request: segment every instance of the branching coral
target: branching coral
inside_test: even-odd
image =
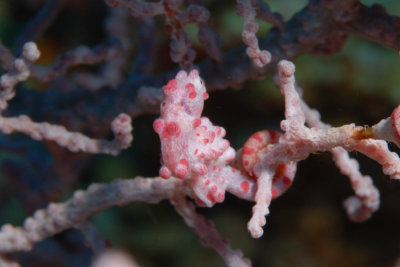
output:
[[[21,156],[26,162],[31,159],[15,143],[14,132],[45,143],[47,156],[35,161],[34,184],[38,184],[38,178],[56,180],[46,190],[53,193],[52,197],[22,183],[32,173],[20,166],[4,159],[4,165],[13,165],[4,172],[8,180],[20,185],[21,191],[30,203],[28,211],[37,210],[18,227],[6,223],[0,230],[0,266],[18,266],[7,257],[15,252],[32,250],[35,244],[71,228],[79,230],[95,257],[94,266],[120,262],[121,266],[137,266],[136,261],[116,250],[107,251],[110,245],[90,221],[92,215],[116,205],[121,206],[134,202],[158,203],[166,199],[206,247],[214,249],[229,266],[251,266],[250,260],[244,257],[241,251],[232,249],[228,240],[219,234],[215,225],[198,211],[198,207],[211,208],[227,200],[227,193],[254,204],[247,228],[253,238],[261,238],[272,201],[287,192],[293,184],[298,165],[311,154],[328,151],[342,174],[347,175],[355,195],[343,201],[345,209],[351,221],[360,222],[370,218],[380,205],[379,193],[371,177],[362,174],[357,161],[349,156],[348,151],[356,151],[381,164],[383,173],[396,180],[400,179],[400,163],[398,155],[388,149],[388,141],[400,147],[400,106],[394,109],[391,116],[370,127],[351,124],[334,127],[321,121],[319,112],[309,107],[303,99],[302,91],[295,81],[295,66],[290,60],[304,54],[330,55],[340,50],[351,34],[390,48],[400,49],[399,17],[388,15],[379,5],[368,7],[355,0],[313,0],[285,22],[281,14],[272,12],[268,4],[260,0],[236,0],[236,12],[243,20],[241,35],[242,46],[228,51],[222,45],[217,21],[212,18],[220,2],[197,0],[106,0],[103,8],[109,11],[101,44],[63,48],[50,64],[45,65],[37,59],[47,51],[40,38],[66,5],[75,5],[63,0],[49,0],[16,39],[12,51],[0,42],[0,62],[3,73],[0,79],[0,131],[6,139],[0,141],[2,151]],[[210,97],[212,89],[241,88],[246,81],[266,76],[269,71],[275,72],[275,81],[284,97],[284,118],[280,124],[281,131],[264,129],[251,134],[241,148],[235,150],[228,139],[225,128],[212,123],[213,116],[203,117],[204,101]],[[116,179],[108,183],[93,183],[85,190],[77,190],[65,201],[60,197],[68,194],[89,164],[89,154],[105,153],[115,156],[132,144],[132,120],[147,113],[160,114],[152,125],[161,142],[161,160],[160,177]],[[260,37],[258,19],[273,25],[266,37]],[[32,79],[34,88],[40,82],[40,90],[27,90],[22,83]],[[165,63],[161,58],[167,50],[171,61]],[[189,34],[188,25],[194,26],[195,31]],[[35,149],[28,144],[25,149],[31,152]],[[32,194],[40,201],[31,201]],[[169,41],[160,44],[163,38]]]
[[[182,71],[163,88],[165,97],[161,104],[161,118],[155,121],[154,128],[161,138],[163,166],[160,170],[161,177],[168,178],[172,175],[182,179],[188,178],[193,197],[202,205],[210,206],[223,201],[225,192],[232,188],[242,187],[242,192],[234,191],[238,197],[255,201],[252,217],[247,227],[253,237],[258,238],[263,234],[262,226],[266,224],[265,217],[269,212],[268,207],[273,197],[280,195],[290,186],[295,175],[297,162],[306,158],[312,153],[332,150],[337,164],[342,172],[350,177],[357,197],[346,200],[345,204],[346,210],[353,221],[361,221],[367,219],[379,207],[379,194],[369,177],[363,177],[358,171],[358,164],[346,155],[346,151],[356,150],[377,161],[383,166],[384,173],[395,179],[399,179],[400,163],[397,154],[389,151],[386,142],[373,139],[398,140],[397,134],[398,107],[391,117],[368,129],[352,124],[339,127],[329,127],[318,120],[310,118],[311,128],[305,126],[307,114],[311,116],[311,111],[302,100],[295,87],[294,64],[284,60],[278,64],[280,90],[285,97],[285,119],[281,123],[283,135],[273,131],[264,131],[256,133],[249,138],[240,154],[241,159],[237,160],[240,169],[244,169],[245,173],[227,166],[233,159],[234,152],[227,141],[219,138],[225,136],[223,128],[213,126],[207,118],[200,118],[205,92],[203,82],[199,79],[197,71],[193,71],[188,75]],[[220,139],[224,145],[220,145]]]

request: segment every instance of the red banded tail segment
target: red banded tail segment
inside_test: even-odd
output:
[[[276,143],[281,135],[279,132],[270,130],[262,130],[255,133],[251,136],[248,139],[245,143],[242,150],[242,163],[246,171],[251,175],[253,175],[253,169],[258,160],[257,155],[260,150],[266,147],[270,144]]]
[[[258,161],[258,152],[266,147],[271,144],[277,143],[282,134],[276,131],[272,130],[262,130],[253,134],[245,143],[242,150],[242,164],[247,173],[251,176],[254,176],[254,167]],[[273,178],[271,192],[274,199],[284,193],[291,185],[295,175],[296,169],[296,162],[291,162],[289,163],[283,163],[278,166],[275,173]]]

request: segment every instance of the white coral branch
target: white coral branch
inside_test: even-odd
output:
[[[46,122],[40,123],[32,121],[28,116],[24,115],[17,117],[8,118],[0,116],[0,132],[7,134],[10,134],[14,132],[20,132],[25,134],[36,140],[49,140],[54,141],[59,145],[68,148],[71,152],[76,152],[80,151],[88,153],[102,153],[114,155],[118,154],[123,149],[129,147],[133,139],[132,133],[131,119],[129,115],[122,113],[113,120],[111,124],[111,127],[115,137],[114,140],[110,141],[99,139],[92,139],[78,132],[70,132],[62,126],[50,124]]]
[[[0,231],[0,253],[6,253],[18,251],[26,251],[31,249],[35,243],[61,232],[66,229],[74,227],[84,222],[93,214],[106,209],[114,205],[121,206],[131,202],[138,201],[150,203],[157,203],[162,200],[171,198],[180,187],[177,185],[182,182],[174,179],[166,180],[159,178],[146,178],[138,177],[133,179],[123,180],[118,179],[108,184],[92,184],[86,191],[80,190],[76,191],[71,199],[63,203],[52,203],[45,209],[38,210],[30,217],[26,219],[22,227],[15,227],[8,224],[3,226]]]

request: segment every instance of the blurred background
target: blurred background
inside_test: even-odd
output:
[[[296,177],[292,186],[284,195],[272,202],[263,238],[253,240],[245,227],[251,215],[251,203],[228,196],[225,202],[210,209],[202,208],[198,211],[215,222],[222,235],[230,239],[232,247],[241,249],[255,266],[283,267],[288,266],[392,266],[400,256],[400,184],[384,175],[377,163],[357,153],[350,154],[359,160],[363,174],[371,175],[381,194],[381,207],[367,222],[353,223],[349,221],[342,207],[342,201],[353,194],[347,177],[340,174],[328,153],[318,153],[299,163]],[[388,116],[400,102],[400,62],[398,53],[370,42],[351,37],[340,52],[331,56],[304,55],[295,59],[297,81],[304,91],[304,98],[310,106],[319,110],[324,121],[335,126],[350,123],[370,125]],[[224,266],[223,261],[212,249],[204,248],[167,201],[156,205],[133,203],[123,207],[115,207],[93,216],[92,221],[99,231],[114,247],[124,249],[133,255],[142,266],[174,266],[179,267]],[[278,129],[284,114],[283,99],[269,74],[265,79],[247,82],[240,90],[228,89],[211,93],[205,105],[204,115],[227,130],[227,137],[234,148],[240,148],[248,137],[257,130],[268,128]],[[160,165],[160,152],[158,136],[152,131],[152,123],[158,115],[144,115],[134,119],[134,141],[131,147],[116,157],[100,155],[92,156],[77,179],[60,194],[49,196],[49,200],[57,202],[68,199],[75,190],[84,189],[93,182],[109,182],[118,177],[157,176]],[[42,53],[40,64],[51,64],[58,54],[82,44],[93,46],[105,40],[104,23],[109,10],[102,0],[68,0],[53,24],[37,42]],[[80,233],[74,230],[69,230],[34,246],[34,251],[12,255],[25,266],[89,266],[92,254],[84,245]],[[12,50],[16,39],[43,4],[45,0],[0,0],[0,40]],[[235,1],[219,0],[206,2],[212,16],[210,22],[222,39],[224,51],[242,45],[241,36],[242,18],[236,14]],[[0,175],[0,222],[21,225],[31,211],[24,203],[29,202],[10,178],[10,173],[3,171]],[[160,73],[174,69],[175,65],[167,58],[169,37],[163,30],[163,17],[156,17],[159,28],[156,33],[158,60],[154,73]],[[309,1],[268,0],[271,9],[282,14],[286,20],[305,6]],[[35,173],[24,153],[12,153],[0,150],[0,165],[11,160],[22,164],[26,173]],[[22,135],[12,135],[5,140],[30,142],[35,149],[28,152],[39,158],[47,149],[43,144],[37,143]],[[204,48],[196,38],[197,28],[189,25],[186,29],[198,54],[197,63],[205,57]],[[390,14],[400,16],[400,2],[395,0],[381,0],[382,4]],[[46,90],[48,85],[30,81],[24,85],[29,90]],[[52,179],[41,181],[29,180],[29,186],[46,188],[46,183],[58,183]],[[267,35],[270,27],[267,23],[260,22],[259,38]],[[360,1],[368,6],[378,1]],[[132,21],[132,39],[136,29]],[[400,152],[397,148],[391,146],[392,151]],[[59,256],[53,258],[49,252]]]

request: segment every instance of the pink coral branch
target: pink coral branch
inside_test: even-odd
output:
[[[364,176],[360,174],[358,161],[350,158],[347,152],[341,147],[336,147],[331,150],[335,163],[340,168],[341,173],[349,177],[353,189],[356,195],[346,199],[343,204],[346,211],[350,219],[355,222],[361,222],[367,220],[379,207],[380,201],[379,196],[379,192],[373,184],[372,178],[369,176]]]
[[[260,50],[256,34],[258,30],[258,24],[255,19],[256,15],[256,11],[253,5],[252,0],[237,0],[238,4],[237,9],[239,14],[243,17],[243,21],[242,40],[248,47],[246,50],[246,52],[249,57],[257,67],[261,68],[268,64],[271,60],[271,54],[266,50]]]
[[[349,197],[343,204],[346,211],[351,221],[359,222],[367,220],[379,207],[380,200],[379,199],[379,191],[373,184],[371,177],[362,175],[360,171],[358,162],[354,159],[350,158],[348,153],[343,147],[336,147],[330,150],[334,161],[341,173],[349,177],[351,185],[355,193],[355,196]],[[332,127],[331,125],[324,123],[320,120],[320,115],[318,111],[311,109],[301,98],[301,107],[305,115],[307,124],[311,127],[314,127],[327,129]],[[301,94],[301,89],[297,87],[297,91]],[[369,141],[376,144],[378,141],[371,140]]]
[[[383,173],[389,176],[393,179],[400,180],[400,160],[398,154],[393,152],[389,151],[387,142],[381,140],[377,140],[367,139],[361,141],[354,149],[364,154],[370,158],[378,162],[382,167]]]
[[[281,128],[286,133],[282,135],[273,131],[260,131],[251,136],[238,154],[241,159],[233,161],[234,152],[224,138],[226,130],[212,124],[208,118],[200,117],[204,104],[204,99],[208,97],[203,82],[195,70],[188,74],[182,71],[163,88],[164,97],[161,103],[161,117],[155,121],[153,127],[160,137],[163,165],[160,170],[160,176],[168,178],[172,175],[185,180],[191,191],[190,195],[195,198],[199,205],[211,206],[224,200],[225,190],[239,197],[256,202],[253,208],[253,214],[247,227],[254,238],[260,238],[263,233],[262,227],[266,224],[265,216],[269,213],[270,200],[286,191],[291,184],[295,175],[297,162],[306,158],[312,153],[320,151],[331,151],[341,172],[349,177],[356,196],[346,200],[344,204],[349,217],[354,221],[364,221],[379,207],[379,192],[373,185],[371,178],[360,173],[357,162],[349,158],[346,151],[357,150],[375,160],[383,166],[383,172],[397,179],[399,172],[399,157],[388,150],[386,142],[370,139],[387,137],[389,130],[391,139],[399,136],[400,120],[396,109],[390,118],[383,123],[378,124],[369,129],[351,124],[338,127],[332,127],[320,121],[319,113],[311,109],[305,104],[300,95],[300,89],[296,88],[294,75],[295,67],[293,63],[283,60],[278,65],[280,90],[285,97],[285,119],[281,123]],[[305,126],[306,121],[311,128]]]
[[[275,173],[275,169],[264,169],[260,175],[257,180],[258,188],[255,196],[255,200],[256,204],[253,207],[252,211],[253,215],[248,223],[247,227],[253,238],[259,238],[263,235],[263,231],[262,227],[266,224],[266,220],[265,216],[269,215],[269,206],[271,202],[272,198],[272,180]]]
[[[282,61],[278,64],[279,78],[281,90],[285,97],[285,119],[281,123],[281,127],[285,132],[278,142],[265,148],[258,153],[258,162],[253,168],[259,170],[260,175],[255,174],[261,182],[260,178],[263,173],[272,170],[282,163],[297,162],[306,158],[310,154],[319,151],[331,150],[341,172],[349,176],[353,188],[356,194],[356,198],[345,201],[345,208],[352,220],[359,221],[367,219],[379,206],[379,194],[377,190],[372,184],[372,180],[368,177],[364,177],[359,173],[357,164],[348,158],[339,147],[349,151],[356,150],[375,160],[383,166],[384,173],[394,178],[398,178],[400,164],[399,157],[394,153],[388,150],[386,142],[371,139],[374,126],[369,130],[352,124],[339,127],[329,127],[320,123],[318,114],[310,111],[302,101],[298,91],[295,87],[294,70],[294,64],[288,61]],[[264,206],[267,201],[264,197],[257,201],[256,193],[256,204],[249,225],[249,230],[253,236],[258,237],[263,234],[261,227],[266,223],[260,217],[269,210]],[[314,127],[309,128],[304,125],[306,118],[303,108],[309,115],[309,121],[323,128]],[[266,180],[261,188],[267,188],[270,183]],[[256,206],[264,207],[262,209]]]
[[[118,154],[123,149],[129,147],[133,139],[132,132],[131,119],[129,115],[125,114],[120,114],[111,122],[111,127],[115,137],[114,141],[100,140],[92,139],[78,132],[69,132],[65,127],[44,122],[45,123],[38,123],[33,121],[27,116],[23,115],[13,118],[0,117],[0,131],[6,134],[10,134],[14,132],[20,132],[25,134],[36,140],[49,140],[54,141],[60,146],[65,147],[74,152],[82,151],[88,153],[102,153],[114,155]]]

